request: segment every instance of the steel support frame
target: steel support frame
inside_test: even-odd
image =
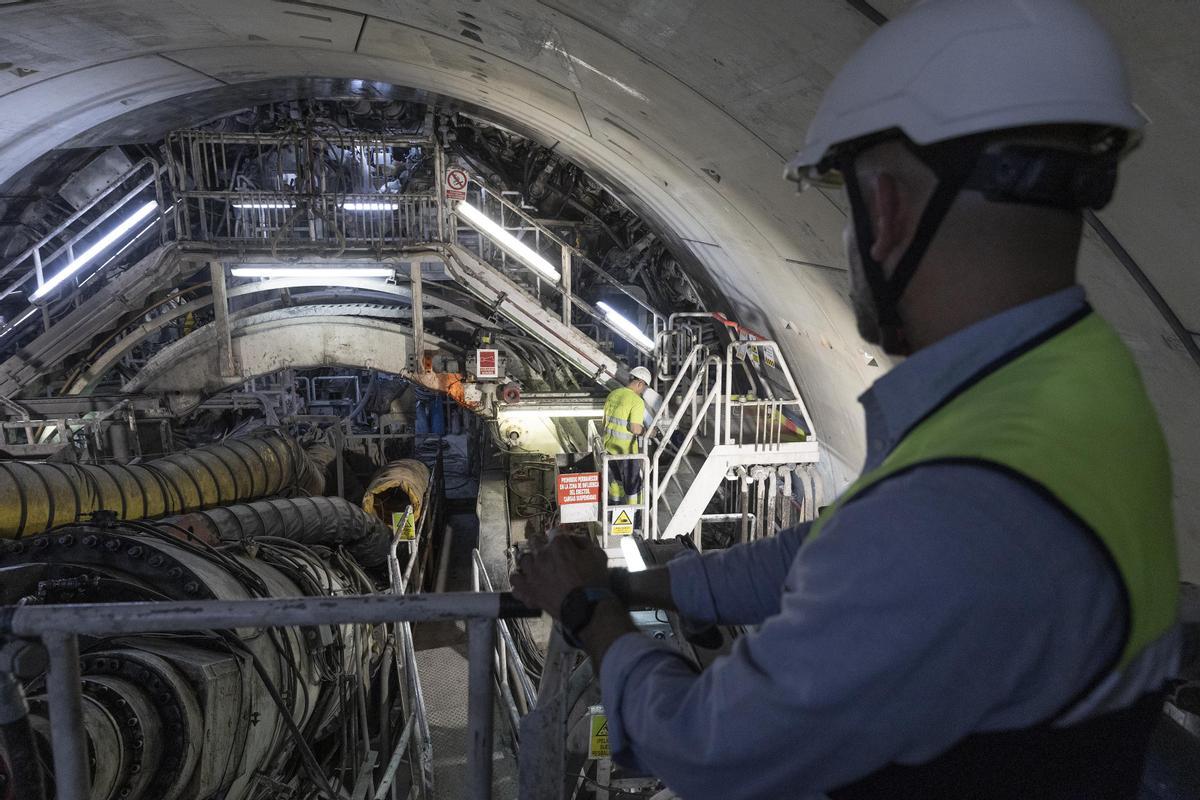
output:
[[[477,298],[508,318],[520,328],[543,342],[574,367],[589,376],[597,383],[607,385],[614,381],[619,370],[617,362],[600,350],[596,343],[572,326],[564,325],[558,315],[550,312],[512,280],[464,248],[449,244],[444,250],[444,261],[453,278]]]
[[[414,371],[422,375],[425,371],[425,350],[424,311],[423,307],[424,299],[422,270],[420,261],[414,260],[410,263],[411,316],[414,341],[415,360]]]
[[[217,340],[218,368],[221,378],[233,378],[237,376],[237,368],[234,357],[225,268],[222,262],[214,260],[209,262],[210,279]]]
[[[225,601],[163,602],[27,606],[8,609],[0,630],[4,636],[42,639],[50,659],[47,687],[57,800],[89,800],[90,780],[83,716],[81,671],[77,635],[99,637],[146,633],[247,628],[467,620],[470,634],[469,655],[469,702],[470,748],[467,755],[472,800],[484,800],[491,797],[493,676],[496,619],[538,615],[517,602],[509,593],[460,592],[431,595],[366,595]]]
[[[610,546],[609,539],[610,520],[609,519],[609,510],[626,510],[632,513],[642,512],[642,524],[644,532],[652,530],[653,526],[650,518],[651,510],[650,494],[653,488],[650,484],[650,461],[646,453],[626,454],[617,454],[603,453],[601,460],[601,509],[602,547],[606,549]],[[608,487],[610,483],[610,464],[616,461],[640,461],[643,469],[643,483],[642,490],[639,494],[640,502],[636,504],[610,505],[608,501]]]
[[[816,464],[821,458],[821,446],[816,440],[801,442],[785,442],[768,449],[757,449],[742,445],[719,445],[713,448],[665,529],[659,531],[658,539],[669,539],[693,531],[697,521],[705,511],[717,487],[730,469],[777,465]]]

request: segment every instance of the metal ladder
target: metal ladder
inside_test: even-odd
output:
[[[809,414],[778,344],[717,313],[673,314],[659,336],[654,359],[659,380],[669,381],[660,406],[648,425],[644,454],[637,456],[645,471],[643,535],[656,540],[693,532],[699,547],[704,523],[741,523],[737,538],[744,541],[772,534],[793,522],[813,517],[824,493],[812,468],[822,455]],[[600,434],[593,422],[589,429],[597,464],[606,483],[613,462],[629,458],[604,453]],[[605,541],[613,534],[613,518],[608,512],[602,519]],[[797,488],[803,499],[797,508],[791,499]]]

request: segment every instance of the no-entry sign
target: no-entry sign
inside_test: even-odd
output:
[[[464,170],[456,168],[452,168],[448,170],[446,177],[446,198],[452,200],[465,200],[468,181],[468,175]]]
[[[600,476],[596,471],[585,473],[559,474],[557,481],[557,496],[560,512],[560,521],[564,523],[581,522],[593,522],[599,520]]]

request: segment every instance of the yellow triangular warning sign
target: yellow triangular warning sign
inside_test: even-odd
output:
[[[633,523],[628,510],[622,509],[617,514],[613,520],[610,529],[610,534],[620,536],[632,535],[633,531]]]

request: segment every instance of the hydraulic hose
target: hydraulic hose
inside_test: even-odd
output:
[[[141,464],[86,465],[0,461],[0,538],[18,538],[87,519],[99,511],[113,512],[118,519],[135,520],[188,512],[301,490],[319,494],[323,486],[310,485],[313,473],[303,450],[292,438],[277,430],[264,430],[242,439],[176,453]]]
[[[367,571],[385,570],[392,539],[390,527],[341,497],[302,497],[292,499],[274,499],[216,508],[168,518],[161,522],[186,529],[193,534],[214,544],[259,537],[279,537],[305,544],[331,547],[344,546],[349,554]]]
[[[9,782],[9,790],[0,785],[0,798],[7,800],[45,800],[45,789],[40,760],[34,744],[34,736],[24,696],[15,677],[8,673],[0,673],[0,743],[3,747]]]

